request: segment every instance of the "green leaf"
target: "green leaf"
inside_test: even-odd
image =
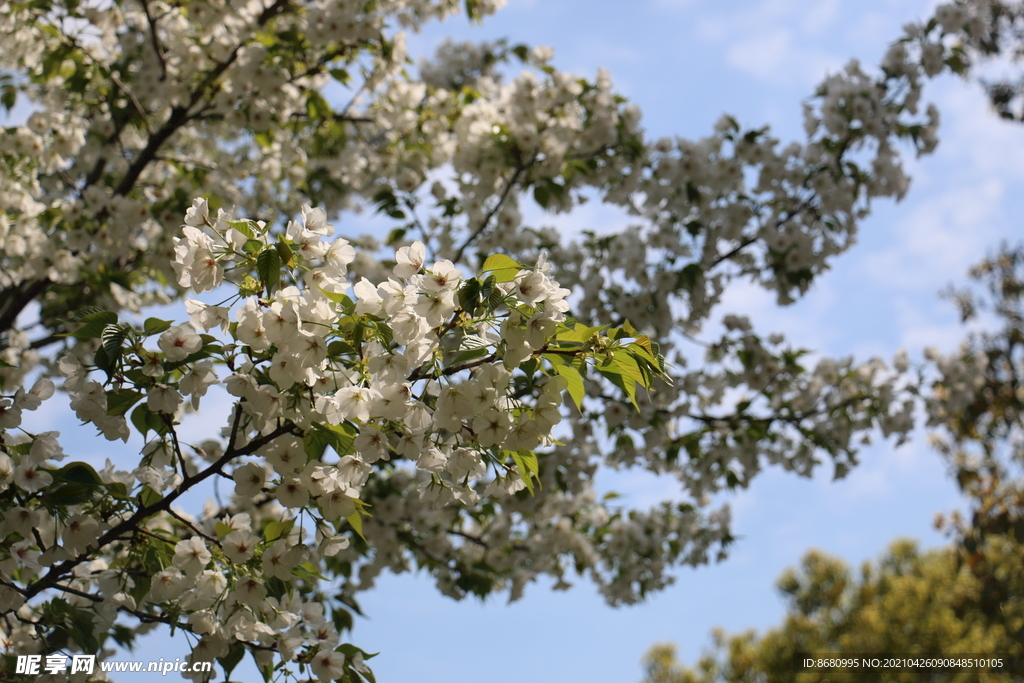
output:
[[[347,342],[339,340],[336,340],[329,343],[328,348],[328,356],[332,358],[356,353],[355,347]]]
[[[355,304],[349,296],[343,293],[332,292],[323,289],[319,290],[324,294],[324,296],[333,302],[341,304],[347,315],[354,310]]]
[[[520,269],[525,268],[509,256],[502,254],[493,254],[486,259],[481,269],[484,272],[511,268]]]
[[[2,94],[0,94],[0,103],[9,113],[15,106],[17,98],[17,91],[13,86],[5,85],[2,90]]]
[[[566,364],[555,365],[554,370],[568,381],[567,391],[578,409],[582,414],[582,403],[585,393],[583,379],[579,372],[573,366]]]
[[[99,641],[95,638],[95,625],[93,621],[93,613],[89,610],[71,607],[68,611],[66,623],[84,652],[94,653],[100,649]]]
[[[516,277],[521,271],[517,268],[514,269],[510,268],[508,269],[501,269],[493,271],[491,276],[499,283],[505,283],[514,281]]]
[[[107,392],[107,414],[114,416],[122,416],[142,397],[142,393],[130,389],[122,388]]]
[[[172,326],[172,322],[170,321],[163,320],[153,317],[151,317],[146,319],[143,325],[143,335],[147,337],[164,332]]]
[[[481,283],[475,278],[468,278],[458,290],[458,297],[461,308],[470,315],[474,315],[479,304],[481,291]]]
[[[332,622],[339,633],[352,630],[354,624],[354,620],[352,614],[349,610],[339,607],[332,607]]]
[[[148,486],[143,486],[143,487],[139,495],[140,502],[143,507],[149,507],[157,503],[162,500],[163,496],[158,492]]]
[[[101,334],[102,349],[104,353],[103,358],[97,353],[94,362],[99,368],[107,372],[108,377],[117,370],[121,359],[123,343],[133,331],[130,325],[124,324],[120,325],[112,324],[105,327]]]
[[[677,288],[681,288],[687,290],[692,290],[696,285],[699,279],[703,276],[704,270],[698,263],[690,263],[676,274],[676,284]]]
[[[91,309],[87,309],[89,312],[83,311],[82,315],[74,317],[74,321],[86,323],[95,322],[100,322],[106,325],[116,323],[118,319],[117,312]]]
[[[146,403],[142,403],[135,408],[130,417],[132,423],[141,434],[145,438],[150,430],[154,431],[161,436],[167,431],[167,426],[160,416],[151,411]]]
[[[325,425],[329,431],[334,434],[330,443],[331,446],[339,456],[347,455],[352,453],[353,444],[357,434],[346,422],[340,425]]]
[[[54,485],[43,490],[42,502],[48,507],[66,509],[70,506],[80,505],[89,501],[97,491],[96,487],[75,483],[70,483],[58,486]]]
[[[639,367],[636,361],[626,349],[617,349],[612,352],[611,356],[613,364],[621,369],[623,375],[631,378],[638,384],[649,389],[649,383],[648,378]]]
[[[264,538],[268,544],[289,533],[295,523],[294,519],[283,521],[272,521],[268,523],[264,529]]]
[[[534,186],[533,195],[534,195],[534,199],[538,205],[545,209],[547,209],[551,199],[551,192],[547,184],[539,184]]]
[[[331,438],[328,430],[322,428],[318,425],[314,425],[312,429],[307,430],[303,438],[304,450],[310,461],[317,460],[321,458],[329,443]]]
[[[83,340],[88,339],[99,339],[102,335],[104,331],[111,323],[98,320],[93,320],[86,323],[81,327],[67,335],[62,336],[71,336],[77,339]]]
[[[328,117],[332,114],[331,107],[319,92],[312,90],[308,91],[306,105],[307,113],[311,119],[317,120]]]
[[[108,495],[118,500],[125,501],[130,500],[127,486],[121,482],[112,482],[105,485],[108,492]]]
[[[224,670],[225,680],[229,680],[230,674],[245,655],[246,649],[244,644],[236,641],[230,648],[227,654],[222,657],[217,657],[217,660]]]
[[[287,266],[291,263],[293,257],[293,253],[291,248],[283,239],[279,238],[275,246],[283,264]]]
[[[382,321],[377,321],[374,325],[377,332],[376,336],[377,338],[385,348],[390,348],[393,341],[393,332],[389,325]]]
[[[623,347],[623,350],[631,354],[633,360],[642,370],[646,369],[651,373],[655,375],[661,375],[664,371],[664,361],[657,355],[653,351],[653,347],[650,342],[646,337],[641,337],[648,342],[646,346],[635,342]],[[649,388],[650,382],[648,381],[645,385]]]
[[[272,293],[279,283],[281,278],[281,273],[282,263],[280,255],[276,248],[272,247],[268,247],[259,253],[256,267],[261,281],[264,285],[268,294]]]
[[[490,291],[486,296],[488,310],[493,311],[499,308],[505,302],[506,296],[502,289],[493,285],[497,283],[497,279],[492,274],[485,283],[485,287],[489,282],[492,286]]]
[[[67,46],[62,46],[54,50],[47,52],[43,58],[41,72],[40,74],[43,80],[48,80],[56,74],[68,52]]]
[[[273,680],[275,675],[274,672],[275,668],[273,662],[263,664],[260,657],[258,657],[256,650],[250,650],[250,654],[254,662],[261,674],[265,683],[269,683]]]
[[[255,239],[249,239],[242,245],[242,251],[246,253],[253,254],[258,252],[264,248],[265,244],[261,240]]]
[[[642,335],[635,338],[634,344],[641,346],[649,354],[653,357],[654,351],[652,343],[650,339],[647,335]]]
[[[312,563],[308,561],[293,568],[292,574],[298,576],[307,581],[311,579],[323,580],[327,580],[326,577],[321,574]]]
[[[492,276],[496,282],[508,282],[513,281],[518,273],[526,268],[508,256],[503,254],[495,254],[490,256],[485,260],[481,270],[484,272],[493,272]]]
[[[364,659],[370,659],[377,656],[380,653],[368,653],[360,648],[351,644],[340,644],[335,650],[344,654],[349,658],[353,657],[357,654],[361,654]]]
[[[362,517],[360,512],[357,510],[345,518],[356,532],[364,541],[366,540],[363,534],[362,527]]]
[[[248,239],[255,239],[255,234],[248,220],[243,220],[241,221],[229,221],[228,224],[243,235]]]
[[[385,244],[389,246],[392,246],[404,239],[407,232],[408,231],[406,227],[397,227],[390,231],[386,239]]]
[[[511,452],[512,457],[527,488],[531,495],[534,493],[533,482],[534,475],[536,476],[539,484],[539,467],[536,455],[530,451],[521,450],[517,452]]]
[[[329,425],[317,423],[311,429],[307,430],[304,440],[304,449],[309,459],[319,459],[328,445],[340,456],[352,453],[352,445],[356,435],[352,427],[347,424],[335,425]]]
[[[627,396],[636,409],[639,411],[639,407],[635,399],[636,383],[632,377],[627,375],[625,370],[619,365],[612,363],[597,367],[598,371],[606,378],[621,389]]]
[[[104,483],[93,467],[86,463],[82,462],[72,462],[57,470],[53,474],[54,479],[70,483],[73,483],[85,486],[99,486]]]
[[[608,327],[607,325],[591,327],[577,323],[574,328],[570,329],[567,327],[563,330],[556,333],[554,340],[557,342],[573,342],[583,344],[589,342],[593,336],[599,334]]]

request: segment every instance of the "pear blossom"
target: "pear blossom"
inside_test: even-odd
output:
[[[165,354],[168,361],[173,362],[181,361],[199,350],[202,345],[202,340],[189,325],[185,324],[171,327],[162,334],[158,341],[158,345]]]
[[[290,508],[302,508],[309,504],[310,498],[309,490],[300,478],[288,476],[282,478],[281,482],[274,492],[277,499],[283,506]]]
[[[43,489],[51,485],[54,479],[51,474],[41,469],[40,465],[30,460],[26,459],[19,463],[15,468],[13,474],[13,484],[23,491],[30,493],[34,493]]]
[[[186,577],[177,567],[170,567],[159,572],[152,577],[148,597],[150,601],[157,603],[168,602],[176,599],[186,590]]]
[[[265,471],[263,467],[254,463],[247,463],[236,469],[233,474],[233,478],[236,483],[235,492],[237,496],[245,498],[250,498],[259,493],[265,482]]]
[[[173,559],[173,565],[189,576],[197,574],[210,562],[212,556],[201,537],[195,536],[176,543]]]
[[[258,607],[262,601],[267,595],[267,591],[264,585],[259,581],[253,577],[246,577],[237,584],[234,593],[237,600],[241,603],[253,608]]]
[[[228,534],[222,541],[222,546],[226,557],[231,561],[237,564],[244,563],[254,555],[256,540],[255,536],[249,530],[236,529]]]
[[[23,410],[35,410],[46,400],[53,396],[55,388],[54,384],[48,377],[41,377],[34,384],[30,390],[26,391],[19,389],[15,394],[13,405],[18,409]]]
[[[416,241],[411,245],[400,248],[396,253],[395,259],[396,263],[394,270],[395,276],[401,279],[408,279],[420,271],[423,266],[425,255],[425,245],[420,241]]]
[[[183,397],[175,387],[160,383],[156,383],[149,391],[147,399],[147,404],[150,410],[154,413],[174,414],[179,406],[183,401]]]
[[[343,673],[344,669],[345,658],[344,654],[329,650],[324,652],[318,653],[311,663],[311,667],[314,673],[320,681],[328,682],[336,679]]]
[[[99,535],[100,529],[99,522],[89,515],[79,514],[73,516],[66,521],[62,536],[65,547],[76,555],[86,550],[88,546],[94,543]]]

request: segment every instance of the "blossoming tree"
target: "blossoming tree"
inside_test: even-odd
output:
[[[505,44],[447,45],[414,76],[407,68],[403,32],[461,10],[456,0],[27,1],[0,7],[0,104],[32,103],[27,122],[0,131],[0,511],[0,617],[8,646],[19,653],[94,652],[160,624],[195,635],[192,661],[216,659],[228,673],[248,651],[267,677],[371,678],[359,647],[342,641],[358,596],[384,570],[424,569],[453,597],[507,590],[513,599],[541,574],[565,587],[572,572],[591,577],[611,604],[631,603],[669,583],[671,566],[721,556],[730,540],[728,508],[709,510],[709,494],[746,485],[767,464],[806,474],[827,457],[840,477],[856,463],[856,443],[872,429],[903,437],[912,426],[912,386],[899,377],[906,363],[823,361],[809,370],[781,337],[757,335],[745,319],[716,310],[729,283],[749,279],[790,303],[852,242],[873,198],[904,195],[899,144],[925,154],[935,147],[938,113],[917,110],[924,80],[948,69],[965,74],[974,55],[988,54],[1013,9],[991,1],[943,5],[929,24],[910,26],[873,76],[854,63],[824,81],[805,107],[806,141],[782,146],[766,128],[745,128],[728,116],[703,140],[645,139],[638,109],[615,93],[607,73],[590,80],[555,69],[550,49]],[[79,418],[112,442],[142,435],[142,452],[99,470],[66,454],[57,434],[22,430],[22,416],[52,398],[58,381]],[[645,468],[679,478],[685,499],[646,510],[617,509],[594,493],[593,476],[600,466]],[[634,216],[623,232],[575,241],[522,224],[525,203],[563,213],[594,197]],[[216,385],[235,398],[222,430],[199,444],[180,440],[178,425]],[[392,224],[385,243],[337,234],[346,212],[369,204]],[[217,478],[232,480],[231,498],[188,513],[175,503]],[[715,315],[727,332],[706,347],[703,367],[688,369],[694,336]],[[184,297],[188,321],[145,317],[144,307]],[[496,9],[498,0],[466,0],[464,10],[477,20]]]

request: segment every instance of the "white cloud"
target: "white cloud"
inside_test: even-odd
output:
[[[994,218],[1005,192],[1004,182],[996,177],[979,178],[967,187],[943,187],[944,192],[918,198],[908,216],[897,224],[892,246],[869,255],[863,259],[867,274],[877,282],[885,283],[888,287],[906,291],[937,290],[951,277],[959,277],[984,249],[998,238],[999,231],[994,228]]]
[[[825,75],[839,70],[853,55],[868,64],[876,63],[888,43],[898,38],[902,24],[925,17],[936,2],[932,0],[897,0],[874,7],[869,3],[834,0],[763,0],[758,3],[747,3],[741,11],[730,5],[728,12],[700,18],[697,23],[697,36],[711,44],[720,44],[730,66],[766,84],[813,86]]]

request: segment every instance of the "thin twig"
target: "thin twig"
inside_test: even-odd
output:
[[[162,47],[157,34],[156,22],[152,16],[149,5],[148,0],[140,0],[147,19],[154,50],[158,59],[161,70],[160,82],[165,81],[167,74],[167,69]]]
[[[452,259],[452,263],[459,263],[465,250],[487,227],[491,219],[502,206],[510,193],[512,188],[526,169],[526,165],[520,165],[509,180],[504,189],[498,201],[495,205],[487,214],[481,222],[479,226],[466,240],[458,249]]]
[[[64,584],[54,584],[54,589],[93,601],[94,602],[103,602],[104,598],[100,596],[87,593],[83,591],[73,588]]]
[[[131,90],[120,79],[112,70],[109,75],[112,81],[131,101],[140,117],[146,129],[147,133],[152,134],[151,126],[149,125],[148,114],[142,106],[140,102]]]
[[[198,535],[220,547],[220,543],[217,539],[210,536],[198,528],[192,523],[186,519],[172,508],[168,508],[167,512],[173,517],[184,524]]]
[[[220,472],[224,466],[236,458],[251,454],[285,434],[299,432],[298,427],[289,421],[269,433],[238,447],[234,447],[235,433],[231,436],[231,446],[223,456],[206,469],[184,480],[178,488],[160,500],[150,505],[138,508],[133,514],[104,533],[94,544],[94,550],[98,550],[118,539],[127,531],[137,531],[141,523],[159,512],[169,512],[171,504],[196,485]],[[92,554],[84,552],[77,557],[51,566],[47,573],[21,591],[26,599],[30,599],[41,592],[53,587],[60,579],[81,563],[89,560]],[[235,426],[240,420],[240,410],[236,415]]]

